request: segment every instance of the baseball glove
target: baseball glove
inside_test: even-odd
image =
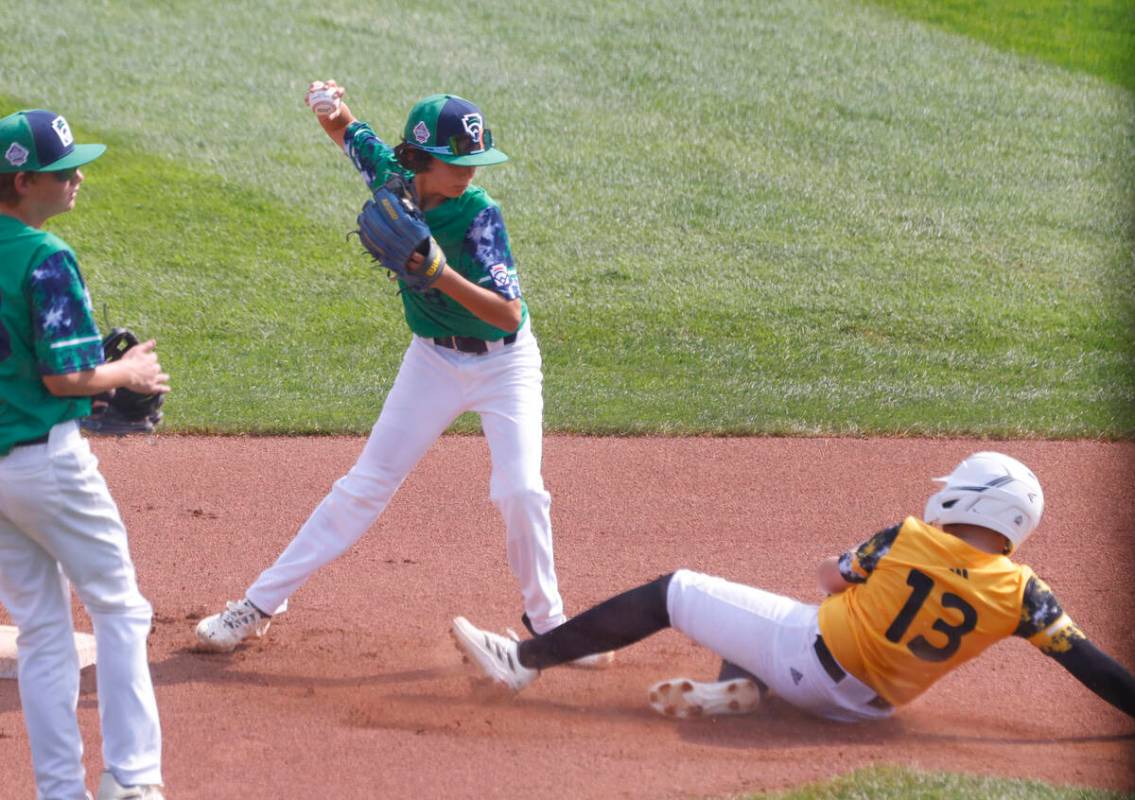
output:
[[[123,388],[92,396],[92,414],[80,420],[80,426],[94,434],[109,435],[124,435],[134,433],[152,433],[163,417],[161,409],[164,401],[164,394],[158,393],[145,395]],[[123,328],[113,328],[103,341],[104,357],[107,363],[119,360],[128,350],[139,343],[139,339],[131,330]]]
[[[444,253],[432,237],[409,184],[403,177],[397,175],[390,178],[365,204],[357,219],[359,238],[368,253],[408,288],[417,292],[426,292],[444,272],[447,263]],[[418,267],[411,267],[410,258],[416,252],[422,254],[424,259]]]

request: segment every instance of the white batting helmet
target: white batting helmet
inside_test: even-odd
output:
[[[1040,522],[1044,506],[1043,491],[1034,473],[1016,459],[997,452],[978,452],[967,457],[947,476],[933,479],[946,484],[944,488],[929,498],[923,517],[926,522],[939,525],[958,523],[972,524],[991,529],[1007,537],[1015,550],[1033,532]]]

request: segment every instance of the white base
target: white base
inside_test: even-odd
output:
[[[17,633],[17,627],[9,625],[0,625],[0,679],[15,679],[17,675],[16,641]],[[94,635],[76,632],[74,636],[75,644],[79,657],[80,669],[95,664],[96,658],[96,649]]]

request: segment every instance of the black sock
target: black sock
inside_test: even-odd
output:
[[[741,678],[746,678],[753,681],[758,687],[763,697],[768,690],[767,685],[754,675],[743,668],[723,658],[717,680],[718,681],[726,681]]]
[[[673,572],[604,601],[549,632],[519,644],[518,657],[522,665],[531,668],[542,669],[576,660],[584,656],[615,650],[632,644],[670,626],[670,621],[666,605],[667,591]]]

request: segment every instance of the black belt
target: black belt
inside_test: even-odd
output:
[[[818,635],[815,640],[814,647],[815,652],[822,666],[834,683],[838,684],[848,675],[835,659],[822,637]],[[868,701],[867,705],[883,710],[889,710],[894,706],[877,694],[872,700]]]
[[[13,449],[20,447],[44,444],[48,443],[49,439],[49,434],[45,434],[37,438],[14,443],[12,446]]]
[[[435,345],[466,353],[481,354],[488,352],[488,343],[484,340],[473,337],[451,336],[447,337],[434,337],[433,341]],[[512,345],[517,339],[517,334],[510,334],[501,340],[506,345]]]

